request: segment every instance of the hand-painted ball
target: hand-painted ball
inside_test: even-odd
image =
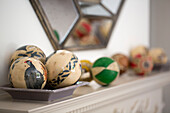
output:
[[[152,71],[153,67],[153,62],[151,57],[150,56],[146,56],[138,55],[134,58],[133,58],[130,64],[131,67],[137,75],[144,75],[148,74]]]
[[[144,46],[138,46],[136,47],[132,49],[131,49],[130,53],[130,57],[133,58],[137,55],[139,55],[139,54],[143,56],[144,54],[146,56],[148,53],[148,48],[147,48]]]
[[[149,56],[151,56],[153,60],[154,64],[159,65],[166,64],[168,60],[168,58],[165,52],[162,48],[154,48],[149,51]]]
[[[10,71],[8,77],[10,82],[13,87],[17,88],[21,88],[36,89],[40,89],[44,88],[45,85],[47,80],[47,71],[43,63],[40,61],[36,59],[27,57],[24,57],[20,58],[14,61],[10,67]]]
[[[111,58],[115,60],[118,64],[120,69],[120,75],[126,72],[128,68],[129,64],[129,60],[127,56],[119,53],[114,55],[111,57]]]
[[[81,19],[81,20],[78,24],[73,32],[73,36],[76,37],[81,38],[85,36],[90,34],[92,27],[91,29],[91,25],[90,22],[86,19]]]
[[[91,73],[92,63],[88,60],[81,60],[80,63],[81,61],[82,70],[82,74],[80,78],[80,81],[89,81],[89,83],[92,79]]]
[[[71,52],[66,50],[58,50],[57,52],[50,57],[48,59],[46,63],[47,71],[48,69],[48,81],[49,85],[55,88],[63,87],[75,84],[79,79],[81,75],[81,64],[77,57]]]
[[[39,60],[44,63],[45,63],[46,57],[46,56],[42,50],[36,46],[32,45],[25,45],[27,46],[23,46],[17,49],[13,54],[11,58],[11,65],[12,63],[13,62],[17,59],[23,57],[32,57]]]
[[[118,79],[119,73],[119,67],[116,61],[115,61],[110,58],[106,57],[102,57],[98,59],[93,63],[92,70],[92,75],[94,80],[99,84],[104,86],[108,85],[115,80],[116,80],[117,77]]]

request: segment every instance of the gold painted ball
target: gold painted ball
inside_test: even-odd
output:
[[[82,73],[82,74],[80,78],[80,81],[88,81],[88,82],[92,81],[92,77],[91,73],[92,63],[88,60],[81,60],[80,63],[81,61]]]

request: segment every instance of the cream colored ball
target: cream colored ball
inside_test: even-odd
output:
[[[58,50],[58,51],[49,57],[46,63],[46,65],[48,72],[48,83],[54,88],[56,88],[63,87],[75,84],[79,79],[81,75],[81,64],[77,57],[71,52],[66,50]]]
[[[151,56],[153,60],[154,64],[166,64],[168,60],[168,58],[165,52],[162,48],[154,48],[149,51],[149,56]]]
[[[12,55],[11,60],[11,64],[17,59],[23,57],[31,57],[39,60],[43,63],[45,63],[46,57],[45,53],[38,47],[33,45],[27,45],[23,46],[17,49]]]
[[[40,61],[36,59],[27,57],[24,57],[20,58],[14,61],[10,67],[10,71],[8,77],[10,82],[13,87],[17,88],[21,88],[36,89],[40,89],[44,88],[45,85],[47,80],[47,71],[43,63]]]
[[[144,46],[138,46],[136,47],[131,49],[130,53],[130,57],[133,58],[134,58],[138,55],[147,56],[148,52],[148,48]]]

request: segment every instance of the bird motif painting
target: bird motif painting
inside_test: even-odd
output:
[[[32,61],[28,60],[23,63],[27,63],[30,67],[25,70],[25,80],[27,87],[27,88],[36,89],[40,89],[42,85],[44,82],[44,77],[42,73],[36,69],[34,65],[33,66]]]
[[[9,76],[8,77],[10,82],[13,87],[17,88],[21,88],[36,89],[40,89],[44,88],[45,85],[47,80],[47,71],[43,63],[40,61],[36,59],[28,57],[23,57],[18,59],[13,62],[10,68]]]

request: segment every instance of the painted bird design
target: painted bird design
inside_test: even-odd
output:
[[[32,63],[32,61],[28,60],[23,63],[27,63],[30,67],[27,68],[25,72],[25,78],[26,84],[28,89],[41,89],[42,85],[44,82],[44,78],[42,73],[38,71]]]

